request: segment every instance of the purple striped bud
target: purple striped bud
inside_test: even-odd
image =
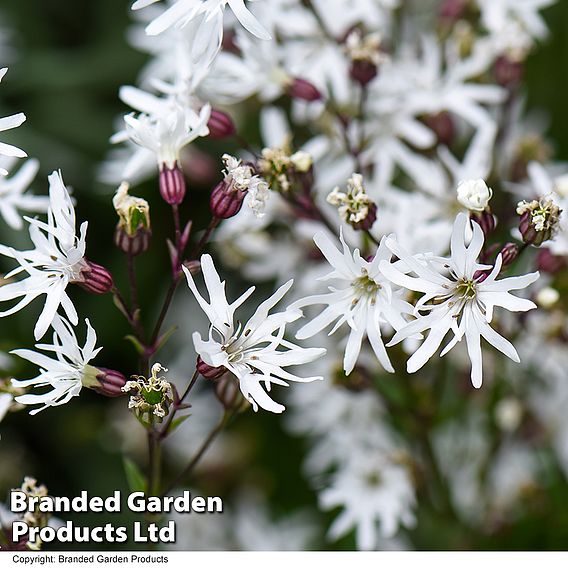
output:
[[[196,367],[199,373],[204,377],[210,380],[213,380],[217,379],[227,372],[227,369],[224,367],[213,367],[204,362],[200,356],[198,356],[197,361]]]
[[[215,394],[218,399],[226,410],[234,410],[238,412],[242,412],[248,409],[250,405],[241,392],[237,381],[234,376],[228,374],[215,382]]]
[[[236,133],[236,129],[234,123],[228,114],[218,109],[212,109],[208,123],[209,133],[210,138],[220,139],[232,136]]]
[[[506,243],[500,252],[502,258],[503,266],[504,267],[508,266],[514,262],[517,257],[519,253],[519,247],[514,243]]]
[[[470,219],[478,223],[482,229],[485,236],[487,237],[490,233],[494,231],[496,224],[495,216],[487,209],[483,210],[485,211],[479,212],[475,211],[470,213]]]
[[[104,267],[90,261],[86,261],[86,268],[81,271],[81,280],[74,281],[86,290],[94,294],[104,294],[110,292],[113,286],[113,279],[111,273]]]
[[[176,163],[174,168],[170,169],[164,164],[160,171],[159,179],[160,193],[163,199],[170,205],[178,205],[183,202],[186,192],[186,185],[185,178],[180,166]]]
[[[288,94],[292,97],[310,102],[321,100],[322,96],[321,92],[310,82],[304,79],[298,78],[293,78],[287,90]]]
[[[368,211],[366,217],[362,221],[351,223],[352,227],[357,230],[361,230],[366,231],[371,229],[377,218],[377,207],[375,203],[371,203],[368,207]]]
[[[211,193],[210,200],[210,206],[212,214],[217,218],[222,219],[230,218],[236,215],[240,210],[247,192],[240,190],[235,187],[230,178],[226,178],[215,186]]]
[[[97,371],[96,380],[98,384],[92,387],[93,390],[102,395],[109,397],[115,397],[124,396],[125,392],[121,390],[125,385],[127,381],[126,377],[118,371],[105,368],[98,368]]]

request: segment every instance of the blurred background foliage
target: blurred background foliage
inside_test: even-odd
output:
[[[106,264],[120,286],[125,286],[123,257],[113,250],[112,239],[116,218],[110,199],[114,189],[96,181],[96,170],[109,148],[109,139],[119,116],[126,110],[117,95],[120,85],[133,84],[146,57],[128,46],[124,35],[131,22],[129,8],[132,0],[2,0],[0,7],[0,29],[12,30],[7,43],[15,49],[1,65],[11,67],[0,88],[0,115],[24,111],[28,119],[24,126],[3,136],[39,159],[42,167],[32,187],[36,193],[47,193],[47,174],[61,168],[65,182],[76,190],[78,219],[90,221],[89,259]],[[109,495],[116,489],[127,491],[121,456],[110,442],[108,404],[117,404],[85,390],[81,397],[64,406],[30,417],[25,411],[11,415],[1,424],[0,459],[0,495],[3,499],[11,487],[19,486],[24,475],[32,475],[49,487],[50,493],[72,496],[85,489],[94,495]],[[248,465],[227,479],[222,473],[201,482],[207,493],[229,495],[234,487],[244,482],[262,485],[277,516],[304,506],[315,509],[316,498],[301,475],[303,443],[284,433],[279,417],[263,412],[241,416],[233,426],[248,442]],[[471,534],[450,520],[418,510],[418,528],[413,540],[417,547],[427,549],[485,548],[494,549],[565,549],[568,530],[567,486],[563,477],[551,473],[549,496],[497,537]],[[568,108],[566,104],[568,47],[568,2],[560,1],[545,13],[552,37],[533,54],[528,62],[525,84],[529,109],[544,109],[550,120],[549,133],[559,160],[568,158]],[[128,372],[135,367],[135,351],[122,339],[129,329],[108,297],[87,296],[78,289],[71,291],[81,314],[88,314],[104,346],[100,364]],[[135,193],[151,200],[154,247],[138,265],[144,306],[163,295],[168,284],[169,264],[162,242],[170,234],[169,208],[154,196],[158,195],[155,179],[136,188]],[[41,307],[37,303],[10,319],[0,319],[0,348],[4,350],[31,344],[33,322]],[[208,184],[193,184],[184,205],[183,218],[194,218],[197,231],[207,224]],[[0,227],[1,242],[25,246],[27,234]],[[99,515],[79,515],[74,518],[79,525],[98,525],[108,521]],[[226,144],[201,143],[218,161],[221,153],[234,149]],[[13,370],[19,377],[29,377],[34,368],[20,365]],[[333,547],[352,549],[355,543],[348,537]],[[111,521],[121,525],[133,519],[113,517]],[[245,129],[256,132],[256,124],[244,125]],[[322,539],[315,547],[330,547]],[[90,544],[82,547],[90,550],[98,545]],[[326,515],[320,519],[326,527]],[[133,549],[132,542],[123,547]]]

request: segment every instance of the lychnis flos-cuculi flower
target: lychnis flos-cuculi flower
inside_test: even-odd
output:
[[[50,203],[47,214],[47,222],[26,217],[29,224],[29,234],[35,248],[25,251],[19,251],[0,244],[0,253],[16,260],[20,265],[5,276],[9,279],[23,273],[28,273],[24,279],[0,287],[0,301],[20,299],[13,307],[0,313],[0,317],[11,315],[26,306],[41,294],[46,296],[44,307],[35,326],[34,333],[36,340],[41,338],[54,320],[57,310],[61,306],[70,322],[75,326],[78,322],[77,312],[65,290],[70,283],[80,284],[89,291],[98,294],[110,291],[112,284],[112,277],[106,269],[89,261],[85,258],[87,222],[81,224],[78,237],[76,231],[75,212],[72,201],[59,172],[53,172],[49,177],[50,188],[49,195]]]
[[[284,335],[287,324],[300,318],[302,314],[299,309],[288,309],[281,312],[270,313],[271,309],[280,301],[292,285],[292,280],[282,286],[269,298],[260,304],[245,324],[235,319],[235,312],[254,292],[253,286],[231,304],[226,300],[225,283],[221,281],[210,256],[205,254],[201,258],[201,266],[209,296],[208,303],[198,291],[190,271],[184,268],[190,290],[211,322],[207,340],[203,340],[199,332],[194,332],[193,337],[194,346],[203,363],[214,369],[224,368],[237,378],[242,395],[252,404],[255,411],[260,407],[271,412],[280,413],[286,408],[272,399],[266,394],[274,384],[288,386],[287,381],[309,382],[323,378],[318,376],[304,378],[291,373],[284,368],[314,361],[325,353],[325,349],[313,348],[303,348],[284,339]]]

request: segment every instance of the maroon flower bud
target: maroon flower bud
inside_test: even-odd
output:
[[[131,236],[119,225],[117,225],[114,237],[114,244],[124,253],[132,256],[136,256],[147,251],[149,247],[151,238],[151,230],[142,228],[137,230],[135,234]]]
[[[75,281],[84,289],[94,294],[104,294],[109,292],[113,286],[113,279],[111,273],[104,267],[90,261],[87,261],[87,267],[81,271],[81,280]]]
[[[176,164],[172,170],[165,165],[160,169],[159,182],[161,196],[169,205],[178,205],[182,203],[186,192],[186,185],[184,175],[180,167]]]
[[[217,218],[222,219],[226,219],[235,216],[241,209],[246,192],[238,189],[229,181],[223,180],[215,186],[211,193],[210,200],[210,206],[212,214]]]
[[[371,229],[377,218],[377,207],[375,203],[371,203],[368,207],[368,212],[366,217],[361,221],[355,223],[351,223],[351,225],[354,229],[366,231]]]
[[[473,279],[476,283],[480,283],[484,281],[489,276],[490,272],[491,271],[483,270],[479,270],[474,273],[473,278]]]
[[[369,60],[358,59],[351,62],[350,73],[351,78],[362,86],[365,86],[373,80],[378,75],[378,67],[374,62]]]
[[[200,374],[204,377],[208,379],[213,380],[217,379],[227,372],[227,369],[224,367],[213,367],[204,362],[200,356],[198,356],[197,361],[197,369]]]
[[[496,225],[495,216],[487,209],[481,212],[471,212],[470,219],[478,223],[482,229],[486,237],[495,229]]]
[[[506,243],[500,252],[502,259],[503,267],[509,266],[511,264],[515,261],[519,253],[519,247],[514,243]]]
[[[109,397],[118,397],[126,394],[121,390],[127,382],[126,377],[118,371],[105,368],[98,368],[98,373],[96,377],[98,384],[91,388],[102,395]]]
[[[321,92],[310,82],[304,79],[298,78],[293,78],[287,90],[288,94],[292,97],[310,102],[316,101],[322,98]]]
[[[448,23],[453,23],[457,21],[462,18],[465,13],[467,6],[467,0],[444,0],[441,5],[439,9],[439,15],[440,19]]]
[[[236,130],[235,126],[230,116],[226,113],[217,109],[212,109],[208,123],[208,127],[210,132],[209,135],[211,138],[218,139],[229,137],[235,134]]]
[[[446,145],[447,146],[451,144],[455,138],[456,130],[454,121],[450,113],[443,111],[433,115],[426,115],[422,120],[436,135],[438,144]]]
[[[517,86],[522,81],[524,73],[524,65],[522,62],[513,60],[505,55],[498,57],[494,64],[493,71],[494,76],[498,84],[504,87],[511,88]]]
[[[537,266],[538,270],[552,274],[554,274],[558,272],[566,266],[566,257],[554,255],[549,249],[543,249],[539,251],[537,258]]]
[[[241,392],[237,381],[234,376],[228,374],[219,379],[215,384],[215,394],[218,399],[226,410],[235,410],[240,413],[249,407],[249,404],[243,396]]]

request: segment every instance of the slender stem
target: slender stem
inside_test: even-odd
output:
[[[167,488],[162,495],[166,495],[174,488],[181,483],[184,479],[190,475],[203,456],[216,438],[224,428],[234,414],[234,411],[225,411],[222,418],[210,432],[188,464],[184,469]]]
[[[161,430],[159,432],[159,440],[163,440],[167,437],[169,433],[169,429],[174,419],[176,414],[182,405],[184,401],[189,394],[196,383],[199,376],[198,370],[196,369],[189,383],[184,392],[181,396],[178,401],[176,401],[168,418]]]
[[[135,257],[129,253],[127,256],[127,266],[130,290],[131,314],[132,323],[139,340],[144,341],[144,330],[140,320],[140,313],[138,289],[135,266]]]
[[[198,256],[205,245],[206,245],[214,231],[220,223],[221,219],[214,217],[210,221],[209,225],[189,256],[190,259],[194,259]]]
[[[179,209],[178,205],[173,204],[172,206],[173,220],[174,218],[175,241],[176,247],[179,253],[180,248],[181,234],[181,227]]]
[[[148,430],[147,434],[148,448],[149,471],[148,478],[148,493],[151,495],[159,495],[161,482],[161,447],[158,439],[156,435],[157,433],[152,422],[151,426]]]

